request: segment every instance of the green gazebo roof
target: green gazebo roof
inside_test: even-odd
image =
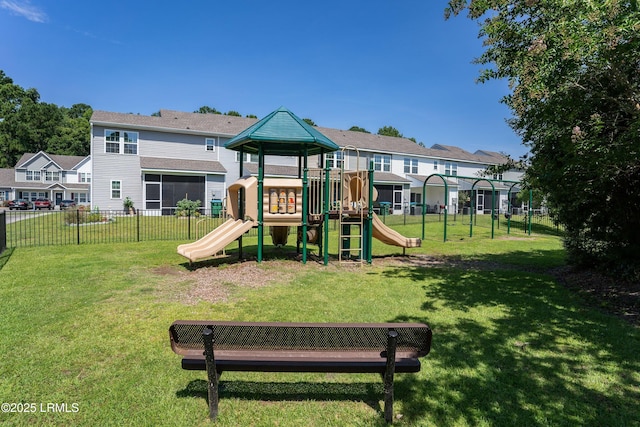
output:
[[[340,150],[338,145],[284,107],[280,107],[256,123],[235,136],[225,144],[225,148],[237,151],[243,150],[245,152],[258,154],[261,145],[265,155],[280,155],[285,156],[306,154],[312,155]]]

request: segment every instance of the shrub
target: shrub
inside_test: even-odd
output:
[[[177,202],[176,210],[175,215],[179,217],[186,216],[196,216],[196,217],[200,215],[199,209],[201,205],[201,200],[192,201],[185,198]]]

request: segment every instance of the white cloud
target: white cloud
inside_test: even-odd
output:
[[[42,23],[47,22],[48,18],[46,14],[40,8],[31,5],[31,4],[28,0],[24,1],[16,0],[0,0],[0,8],[9,10],[15,14],[23,17],[33,22]]]

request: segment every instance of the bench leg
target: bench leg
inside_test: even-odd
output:
[[[393,422],[393,412],[394,390],[395,357],[398,334],[397,332],[392,330],[388,332],[387,347],[387,354],[386,367],[384,377],[384,412],[385,420],[388,424]]]
[[[216,420],[218,413],[218,377],[215,363],[215,359],[213,349],[213,332],[211,328],[206,327],[203,332],[203,336],[205,352],[205,357],[208,380],[208,390],[209,412],[209,416],[211,420]]]

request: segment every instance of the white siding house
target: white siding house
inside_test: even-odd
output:
[[[157,117],[99,111],[94,111],[91,121],[91,149],[92,169],[91,196],[92,204],[102,209],[121,209],[124,198],[131,197],[136,208],[167,213],[171,211],[180,199],[200,200],[206,209],[210,199],[224,199],[227,186],[236,181],[240,175],[239,152],[224,149],[224,143],[258,120],[225,115],[190,113],[162,110]],[[431,210],[438,209],[445,199],[444,180],[432,174],[447,175],[449,209],[458,209],[459,191],[471,189],[469,180],[456,178],[461,176],[476,177],[490,165],[502,164],[507,159],[499,154],[484,150],[473,153],[451,146],[436,144],[429,148],[423,147],[410,140],[359,132],[317,127],[318,130],[343,149],[338,152],[330,153],[323,159],[332,167],[350,169],[365,169],[372,165],[374,169],[374,183],[379,195],[378,202],[389,202],[393,213],[401,213],[410,208],[412,213],[419,213],[419,207],[423,202],[423,188],[426,194],[425,202]],[[265,161],[265,174],[273,176],[297,176],[299,169],[299,158],[292,156],[266,156]],[[484,180],[473,188],[478,213],[486,212],[491,200],[487,201],[487,190],[492,187]],[[245,153],[243,174],[257,174],[257,156]],[[497,185],[496,207],[500,207],[508,192],[508,185]],[[309,160],[308,168],[324,167],[319,156]],[[517,180],[522,173],[515,171],[509,173],[509,179]]]

